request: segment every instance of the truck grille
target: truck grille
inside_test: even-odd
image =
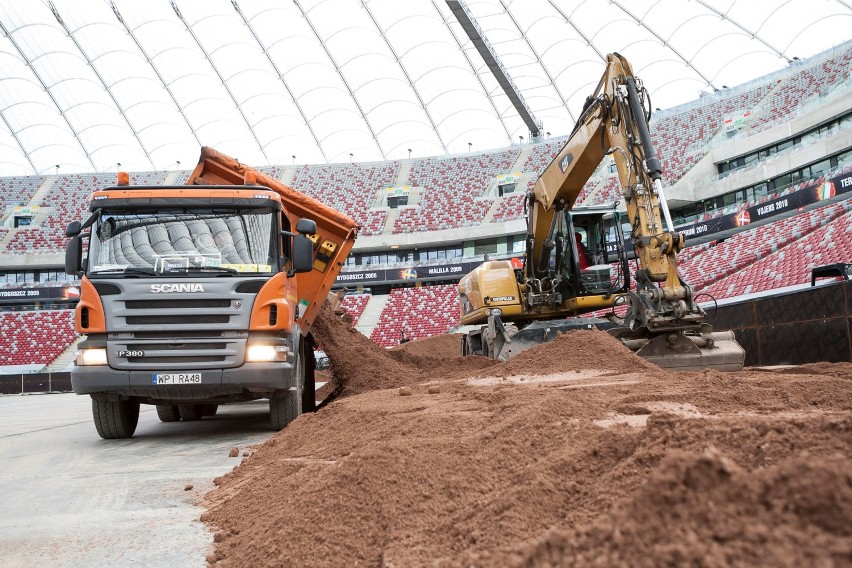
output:
[[[232,287],[229,291],[220,290],[204,297],[171,296],[161,297],[145,294],[133,299],[124,299],[119,296],[107,296],[104,300],[110,304],[112,325],[108,337],[108,359],[111,366],[118,369],[159,371],[219,369],[238,367],[244,363],[250,313],[253,300],[253,295],[234,293]],[[212,284],[204,283],[206,287],[213,288]]]
[[[219,337],[214,341],[208,333],[201,337],[191,332],[172,332],[167,342],[165,337],[146,337],[152,334],[142,331],[138,336],[132,333],[126,334],[116,334],[108,340],[110,363],[114,368],[136,370],[167,370],[227,368],[239,366],[243,363],[247,333],[229,333],[219,332]]]

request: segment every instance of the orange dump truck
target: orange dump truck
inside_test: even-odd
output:
[[[81,276],[81,293],[75,316],[76,331],[83,336],[71,375],[73,391],[92,397],[93,420],[102,438],[128,438],[135,432],[141,404],[154,404],[161,421],[196,420],[215,413],[219,404],[268,398],[272,428],[279,429],[315,405],[311,326],[354,243],[358,227],[351,218],[210,148],[203,148],[199,163],[183,186],[132,186],[126,174],[119,174],[119,184],[93,192],[88,220],[71,222],[67,230],[66,272]]]

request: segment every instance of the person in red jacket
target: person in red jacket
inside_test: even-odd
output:
[[[588,268],[591,263],[589,259],[589,254],[587,249],[585,245],[582,241],[582,236],[579,232],[575,232],[575,238],[578,252],[579,256],[579,265],[581,270]]]

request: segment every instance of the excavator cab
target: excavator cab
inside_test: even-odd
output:
[[[565,210],[560,213],[564,217],[555,224],[550,240],[557,244],[549,260],[547,274],[539,273],[538,278],[550,279],[559,295],[559,302],[582,296],[611,296],[628,291],[630,284],[623,229],[619,221],[621,216],[617,211],[611,208],[595,208],[577,207],[570,211]]]

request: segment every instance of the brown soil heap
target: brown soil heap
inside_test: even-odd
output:
[[[217,480],[203,519],[217,531],[211,562],[225,566],[662,566],[852,566],[852,363],[808,365],[791,369],[667,373],[640,359],[603,331],[571,332],[500,365],[479,357],[458,358],[458,335],[419,340],[385,351],[325,311],[314,328],[332,363],[332,377],[343,385],[342,397],[315,414],[304,415],[260,447],[233,472]]]

